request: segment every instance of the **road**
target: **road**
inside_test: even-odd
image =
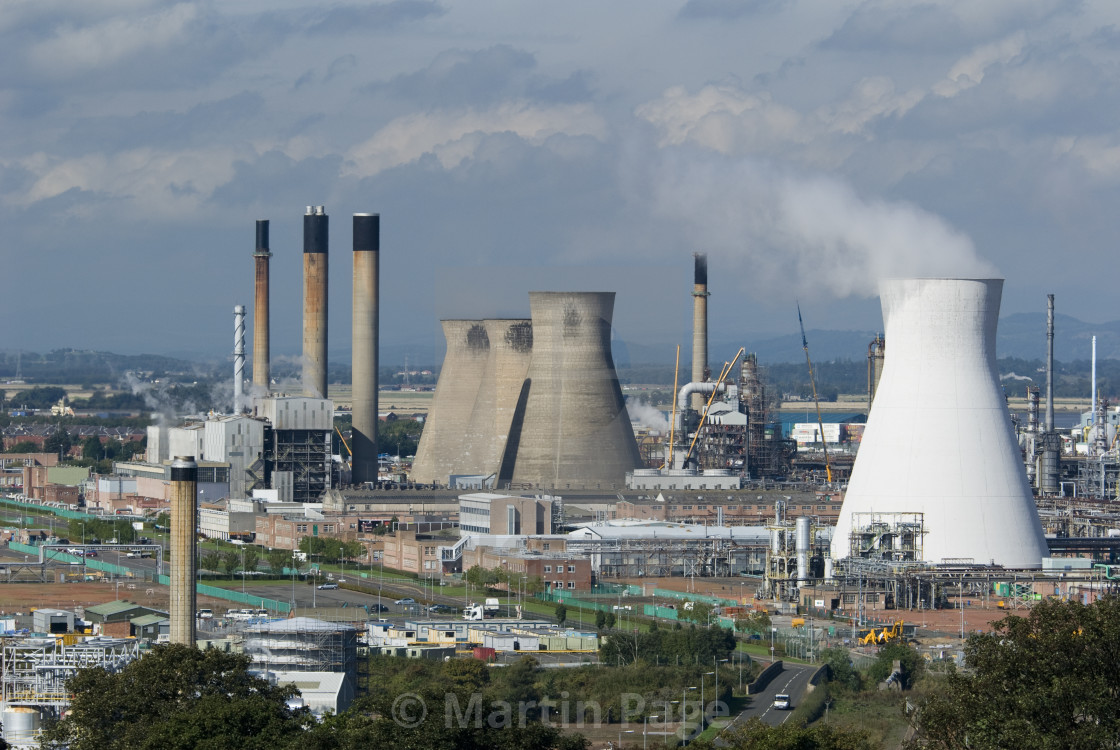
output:
[[[786,722],[803,697],[812,675],[820,667],[811,665],[802,665],[783,662],[783,671],[774,677],[763,691],[753,696],[751,704],[737,716],[731,724],[741,723],[753,718],[760,718],[766,725],[777,726]],[[774,697],[778,694],[787,694],[791,696],[790,710],[780,710],[773,707]]]

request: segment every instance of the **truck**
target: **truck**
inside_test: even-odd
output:
[[[486,598],[484,604],[484,612],[485,612],[492,616],[498,612],[500,608],[500,603],[498,598]]]
[[[464,620],[471,621],[482,621],[485,616],[483,605],[473,604],[469,604],[463,611],[462,616]]]

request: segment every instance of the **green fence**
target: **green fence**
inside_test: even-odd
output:
[[[643,615],[664,619],[677,620],[679,617],[678,611],[674,608],[651,605],[643,605]]]
[[[16,507],[37,510],[47,514],[52,514],[64,518],[83,520],[106,520],[106,516],[90,514],[79,511],[58,508],[25,501],[18,501],[7,498],[0,498],[0,504],[11,505]]]
[[[151,580],[169,586],[170,580],[168,575],[155,575],[147,571],[138,571],[98,560],[71,555],[61,550],[48,549],[44,551],[47,558],[61,562],[81,562],[88,568],[129,578],[140,580]],[[199,583],[195,590],[200,594],[229,601],[253,606],[282,613],[290,613],[291,606],[288,602],[257,596]],[[20,553],[34,555],[37,560],[40,550],[38,546],[26,545],[16,542],[9,542],[9,548]]]

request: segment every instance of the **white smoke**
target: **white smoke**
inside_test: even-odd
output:
[[[833,297],[876,296],[880,279],[906,277],[991,277],[998,272],[978,254],[971,240],[939,217],[907,202],[862,198],[850,184],[834,176],[802,174],[761,161],[714,156],[683,148],[662,150],[655,158],[631,159],[623,177],[632,201],[653,216],[647,244],[677,255],[684,248],[707,252],[724,270],[745,278],[754,291],[776,290],[808,296],[822,293]]]
[[[1022,376],[1013,372],[1008,373],[1000,375],[1000,380],[1032,381],[1035,379],[1028,376]]]
[[[631,421],[648,430],[666,434],[669,429],[669,423],[663,412],[645,401],[632,397],[626,397],[626,408]]]

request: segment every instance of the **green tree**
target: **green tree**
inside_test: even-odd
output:
[[[73,445],[73,438],[66,429],[60,427],[45,438],[43,445],[43,451],[49,453],[57,453],[64,454],[68,452]]]
[[[103,454],[102,445],[98,438],[92,436],[83,440],[81,446],[82,454],[82,458],[87,460],[96,461],[101,459]]]
[[[246,573],[258,570],[261,555],[258,548],[250,546],[242,547],[242,560],[241,567]]]
[[[281,549],[275,549],[268,552],[267,557],[267,561],[270,571],[274,575],[282,575],[285,567],[292,567],[292,563],[293,557],[289,551]]]
[[[567,619],[567,606],[562,602],[558,602],[554,609],[554,613],[559,625],[563,625]]]
[[[222,556],[216,552],[210,552],[205,554],[201,558],[200,563],[201,569],[215,572],[219,572],[222,568]]]
[[[920,654],[912,647],[904,643],[895,642],[886,644],[880,648],[877,659],[867,670],[867,678],[875,684],[885,681],[892,671],[894,661],[899,660],[902,680],[901,687],[905,689],[911,688],[924,671],[924,662]]]
[[[853,666],[849,651],[840,647],[822,649],[820,654],[821,662],[829,666],[831,681],[835,684],[842,685],[852,690],[859,690],[861,685],[861,676],[858,670]]]
[[[613,612],[605,612],[605,626],[607,630],[612,629],[615,627],[617,620],[616,614]]]
[[[1120,732],[1120,669],[1120,600],[1113,595],[1088,605],[1046,599],[1034,605],[1026,617],[1011,615],[992,624],[991,632],[971,636],[965,646],[965,670],[948,674],[922,703],[914,721],[916,734],[909,748],[994,750],[998,748],[1046,749],[1055,748],[1115,748]]]
[[[756,610],[744,616],[737,618],[735,622],[736,629],[740,632],[758,633],[756,634],[768,633],[772,625],[772,621],[768,612],[764,610]]]
[[[305,711],[292,711],[286,705],[287,699],[298,692],[294,687],[272,687],[267,681],[248,674],[249,657],[210,649],[204,651],[181,645],[163,644],[115,674],[99,667],[80,670],[66,685],[73,695],[70,711],[65,718],[47,726],[43,737],[44,747],[65,746],[73,750],[185,750],[204,747],[219,750],[262,750],[288,746],[313,722]]]
[[[607,614],[604,610],[597,610],[595,617],[595,623],[597,630],[601,631],[606,628]]]
[[[40,446],[33,442],[24,440],[13,443],[5,452],[10,453],[31,453],[40,452]]]
[[[238,570],[241,564],[241,557],[239,553],[235,551],[228,551],[221,554],[221,566],[224,573],[227,577],[232,577],[233,573]]]

